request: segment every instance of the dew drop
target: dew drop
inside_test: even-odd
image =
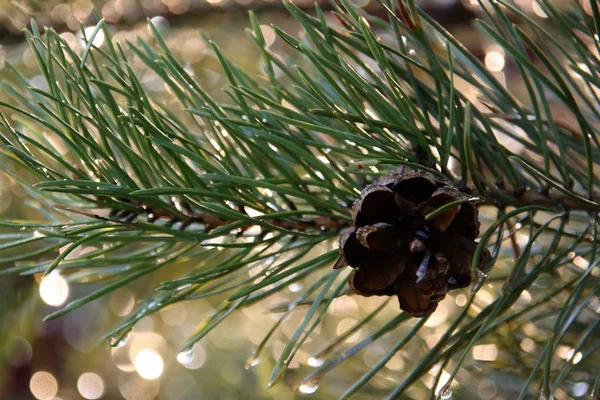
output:
[[[302,383],[299,387],[299,391],[302,393],[307,394],[311,394],[316,392],[319,386],[317,381],[311,380]]]
[[[129,330],[126,334],[120,333],[117,334],[110,339],[109,343],[111,347],[120,348],[118,347],[123,347],[127,342],[130,336],[130,332]]]
[[[438,396],[438,400],[449,400],[453,397],[453,393],[448,384],[447,386],[443,387]]]
[[[317,358],[311,357],[307,360],[307,364],[312,367],[319,367],[323,365],[324,361],[325,360],[321,358]]]
[[[488,274],[478,269],[476,269],[476,274],[475,281],[471,289],[471,292],[474,293],[476,292],[482,287],[485,282],[487,278]]]
[[[549,396],[547,396],[546,392],[543,388],[539,395],[538,400],[555,400],[555,398],[552,394]]]
[[[47,236],[43,233],[37,230],[33,232],[33,238],[43,238]]]
[[[156,308],[160,308],[162,307],[162,303],[161,299],[153,299],[145,306],[146,310],[152,310]]]
[[[262,118],[262,120],[260,120],[264,123],[267,123],[268,122],[267,118]]]
[[[242,115],[242,119],[245,121],[249,121],[249,117],[246,115]]]
[[[184,365],[188,364],[192,362],[194,358],[194,346],[191,347],[183,350],[178,353],[176,357],[179,363]]]
[[[291,292],[295,293],[299,292],[303,289],[303,285],[299,283],[293,283],[289,285],[288,288]]]
[[[245,364],[245,369],[249,369],[259,364],[261,360],[260,359],[259,355],[255,352],[252,352],[247,359],[246,363]]]

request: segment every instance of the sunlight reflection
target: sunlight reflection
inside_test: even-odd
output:
[[[57,381],[53,375],[44,371],[40,371],[33,374],[30,380],[30,388],[31,392],[36,399],[43,400],[50,400],[54,398],[58,392],[58,385]]]
[[[39,288],[39,293],[42,300],[47,304],[53,306],[60,306],[67,300],[69,293],[69,286],[67,282],[58,272],[54,272],[42,279]]]
[[[485,56],[485,64],[488,69],[495,72],[501,71],[505,65],[505,59],[504,52],[502,48],[496,48],[487,52]]]
[[[182,352],[177,355],[177,361],[181,364],[188,369],[197,369],[201,368],[204,364],[206,360],[206,353],[204,349],[200,344],[196,344],[191,351],[186,352]]]
[[[472,355],[473,359],[481,361],[495,361],[498,356],[498,349],[496,345],[492,344],[485,345],[477,345],[473,347],[472,351]]]
[[[136,370],[141,377],[148,380],[153,380],[159,378],[162,374],[164,370],[164,363],[162,358],[159,354],[154,351],[150,349],[144,349],[137,354],[134,364],[135,364]]]
[[[135,374],[124,374],[119,377],[118,386],[119,390],[123,397],[128,400],[151,400],[155,398],[159,391],[159,380],[146,380],[141,378]]]
[[[86,399],[93,400],[102,397],[104,390],[104,383],[102,379],[98,374],[87,372],[82,374],[79,378],[77,382],[77,386],[78,390],[82,397]]]

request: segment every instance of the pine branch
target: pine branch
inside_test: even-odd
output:
[[[178,208],[186,217],[182,219],[164,210],[156,209],[149,205],[141,203],[133,203],[134,210],[122,210],[112,209],[108,218],[98,215],[54,204],[55,208],[118,224],[122,223],[129,226],[135,226],[137,217],[145,214],[147,223],[153,223],[162,218],[167,220],[166,226],[170,227],[179,223],[178,229],[182,231],[192,224],[198,224],[203,226],[206,232],[231,224],[238,221],[223,219],[213,214],[194,212],[184,201]],[[267,224],[289,231],[303,232],[309,230],[318,229],[322,231],[330,231],[337,232],[350,226],[349,221],[336,219],[326,216],[317,216],[309,219],[304,216],[305,212],[287,212],[286,215],[292,216],[297,214],[304,218],[296,222],[289,221],[273,218],[265,220],[258,218],[259,221],[263,221]],[[238,235],[254,226],[252,222],[238,227]]]
[[[228,60],[216,44],[205,38],[229,81],[226,101],[217,101],[199,86],[192,73],[176,60],[157,28],[150,24],[153,39],[121,44],[114,42],[102,22],[78,52],[50,28],[42,35],[34,24],[26,36],[48,88],[36,90],[9,64],[14,83],[1,82],[11,100],[2,102],[0,149],[9,162],[1,168],[46,203],[47,222],[4,221],[0,225],[9,232],[1,237],[2,273],[31,274],[58,270],[73,281],[90,279],[102,272],[104,287],[75,300],[46,318],[56,318],[164,266],[187,262],[187,272],[162,283],[138,309],[106,335],[116,345],[140,319],[178,301],[226,296],[183,347],[186,352],[236,310],[258,302],[299,280],[308,284],[288,305],[249,360],[251,364],[277,333],[284,318],[297,311],[304,316],[275,363],[269,383],[279,382],[294,356],[326,318],[333,300],[350,293],[346,283],[349,270],[337,269],[339,231],[353,224],[350,207],[368,183],[392,173],[400,166],[421,170],[462,190],[461,199],[429,211],[425,218],[443,215],[450,207],[481,200],[483,229],[473,256],[475,283],[456,309],[447,298],[448,324],[435,329],[400,312],[388,319],[379,307],[340,336],[347,337],[362,327],[370,332],[353,347],[335,339],[315,355],[322,363],[299,387],[309,393],[339,365],[375,342],[389,351],[341,396],[349,397],[378,376],[388,361],[399,354],[407,363],[407,374],[389,394],[394,399],[421,385],[420,379],[430,372],[437,378],[426,388],[430,398],[448,396],[451,389],[470,397],[469,384],[460,386],[464,369],[483,379],[490,365],[474,357],[476,346],[493,343],[499,361],[525,366],[521,372],[495,365],[504,373],[525,377],[519,390],[504,388],[508,399],[564,392],[576,372],[591,384],[598,371],[593,355],[597,348],[598,195],[600,154],[598,93],[600,82],[598,64],[600,13],[594,3],[590,14],[577,2],[568,14],[544,0],[540,4],[549,18],[541,22],[510,2],[482,3],[478,27],[504,50],[506,61],[526,93],[519,97],[448,32],[411,2],[380,1],[382,15],[374,16],[344,0],[332,4],[341,25],[336,25],[317,7],[311,16],[287,1],[283,4],[304,28],[303,40],[274,28],[300,59],[284,63],[267,45],[256,16],[250,13],[251,37],[263,57],[265,76],[258,82]],[[168,107],[153,100],[138,77],[148,70],[162,79],[175,100]],[[529,337],[537,354],[527,342],[507,350],[496,338],[516,342]],[[67,256],[82,244],[95,250],[73,258]],[[574,350],[570,360],[558,355],[559,345]],[[420,341],[433,331],[438,340],[423,347]],[[93,43],[100,31],[108,38],[102,46]],[[489,249],[491,261],[480,265]],[[530,335],[532,320],[539,336]]]
[[[593,198],[589,199],[578,197],[570,190],[560,186],[560,189],[552,190],[553,189],[539,190],[517,190],[513,191],[501,190],[488,191],[485,203],[506,206],[522,207],[531,206],[536,206],[554,209],[564,209],[572,211],[587,211],[591,213],[596,213],[600,208],[600,193],[594,191]]]

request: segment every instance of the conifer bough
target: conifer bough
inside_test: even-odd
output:
[[[395,356],[405,365],[388,397],[397,399],[414,389],[419,399],[427,389],[430,400],[455,390],[459,399],[476,397],[473,383],[491,379],[504,399],[568,397],[575,382],[587,385],[585,394],[598,393],[600,370],[594,356],[598,349],[598,232],[600,149],[599,66],[600,13],[597,2],[571,2],[567,12],[546,0],[536,2],[548,18],[533,17],[508,0],[481,2],[477,27],[504,52],[510,89],[457,40],[410,1],[379,1],[386,18],[380,19],[342,0],[331,3],[341,24],[333,26],[319,7],[312,16],[284,0],[284,5],[303,27],[302,39],[272,27],[302,60],[284,62],[267,44],[257,18],[251,13],[251,36],[264,59],[264,78],[259,82],[231,63],[214,43],[206,39],[207,47],[220,62],[230,85],[224,89],[230,101],[220,103],[204,91],[190,71],[179,63],[154,25],[150,41],[116,43],[102,21],[78,51],[50,28],[42,35],[34,24],[26,35],[46,87],[34,88],[11,64],[2,70],[13,75],[0,83],[10,101],[0,101],[2,169],[25,188],[47,221],[1,221],[0,273],[33,274],[58,270],[73,282],[97,282],[98,287],[45,318],[54,319],[164,267],[180,263],[185,272],[161,282],[153,293],[105,336],[118,344],[141,318],[179,301],[225,296],[182,347],[186,352],[238,309],[256,303],[300,280],[306,285],[292,299],[274,307],[274,324],[250,357],[257,361],[291,313],[302,317],[274,362],[268,384],[278,383],[299,351],[326,339],[330,306],[353,288],[361,294],[398,296],[403,311],[386,318],[386,301],[311,355],[316,369],[301,382],[299,390],[314,391],[321,380],[343,362],[363,363],[355,355],[374,344],[386,352],[355,381],[328,386],[344,399],[363,389],[379,393],[391,384],[386,373],[377,386],[366,387]],[[138,78],[147,70],[164,81],[173,102],[155,102]],[[437,303],[447,291],[470,284],[473,264],[481,272],[463,301]],[[479,240],[476,202],[487,207]],[[493,346],[496,357],[478,357],[478,345]],[[336,241],[342,228],[346,228],[340,262]],[[92,39],[102,32],[107,40],[98,48]],[[98,215],[98,208],[115,210],[112,216]],[[364,336],[355,344],[345,340],[359,333]],[[79,211],[85,218],[63,213],[65,209]],[[81,245],[93,250],[76,254]],[[331,269],[345,263],[355,268]]]

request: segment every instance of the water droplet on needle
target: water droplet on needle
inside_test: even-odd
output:
[[[254,352],[249,355],[245,364],[245,368],[248,369],[257,365],[260,363],[260,355]]]
[[[310,380],[302,383],[299,387],[299,391],[302,393],[307,394],[311,394],[316,392],[319,386],[317,381]]]
[[[324,359],[320,358],[317,358],[311,357],[307,360],[307,364],[312,367],[319,367],[324,364]]]
[[[119,348],[120,347],[124,346],[127,342],[130,336],[130,331],[125,334],[121,333],[117,333],[116,335],[111,338],[109,343],[111,347]]]
[[[183,350],[182,351],[178,353],[176,357],[178,362],[185,365],[185,364],[189,364],[194,358],[194,346],[190,347],[190,348]]]

